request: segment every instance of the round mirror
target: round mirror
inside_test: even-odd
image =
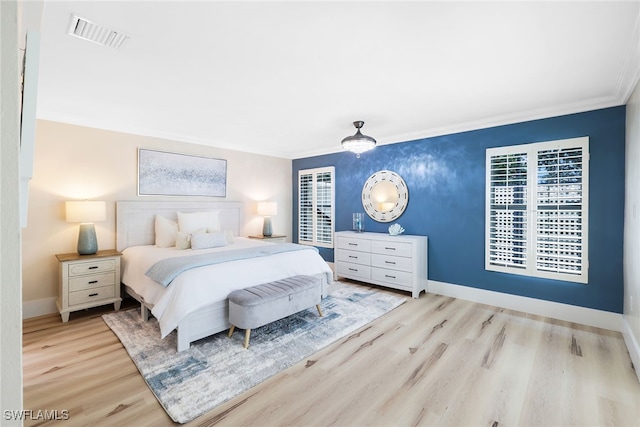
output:
[[[381,222],[391,222],[398,218],[404,211],[408,203],[408,189],[403,179],[397,173],[387,170],[382,170],[375,173],[368,178],[364,185],[362,192],[362,204],[367,214],[376,221]]]

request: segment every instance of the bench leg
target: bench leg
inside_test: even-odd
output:
[[[236,326],[232,325],[231,326],[229,330],[228,336],[230,339],[234,331],[235,327]]]
[[[248,349],[249,344],[250,334],[251,329],[246,329],[245,336],[244,345],[245,349]]]
[[[320,305],[321,304],[317,304],[316,307],[320,317],[324,316],[323,315]]]

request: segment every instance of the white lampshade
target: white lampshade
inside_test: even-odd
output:
[[[66,213],[66,222],[78,222],[83,223],[105,221],[106,219],[106,201],[91,201],[85,200],[83,201],[68,201],[65,203]]]
[[[277,203],[275,202],[259,202],[257,206],[257,211],[258,215],[265,216],[272,216],[277,215]]]

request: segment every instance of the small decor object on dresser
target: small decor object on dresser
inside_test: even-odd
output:
[[[81,255],[74,253],[55,255],[59,262],[59,277],[57,307],[64,323],[68,321],[70,312],[113,303],[115,310],[119,310],[121,302],[120,291],[120,259],[121,253],[115,250],[104,250],[92,255]]]
[[[364,213],[353,213],[353,230],[357,232],[363,232],[364,230]]]
[[[400,224],[396,223],[388,227],[389,234],[392,236],[397,236],[401,234],[405,231],[403,227]]]

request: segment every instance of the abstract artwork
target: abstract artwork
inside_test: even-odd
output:
[[[202,196],[226,197],[226,172],[227,164],[226,160],[197,156],[157,151],[139,148],[138,153],[138,195]]]

